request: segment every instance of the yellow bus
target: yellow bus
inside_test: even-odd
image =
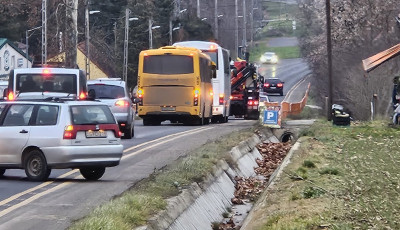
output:
[[[195,48],[168,46],[157,49],[145,50],[141,52],[139,56],[138,77],[137,81],[138,85],[137,96],[140,99],[138,105],[138,114],[143,120],[143,125],[159,125],[164,121],[168,120],[172,123],[182,123],[186,125],[200,125],[207,124],[212,116],[212,103],[213,99],[212,82],[212,78],[216,77],[215,71],[216,67],[208,55]]]

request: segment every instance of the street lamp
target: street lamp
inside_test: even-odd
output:
[[[89,15],[91,14],[100,13],[100,11],[99,10],[95,10],[89,11],[89,4],[90,4],[89,0],[86,1],[85,10],[85,48],[86,52],[85,59],[85,70],[87,78],[90,79],[90,37],[89,30],[90,32],[89,19]]]
[[[155,29],[162,27],[160,26],[153,26],[153,22],[151,18],[149,20],[149,30],[148,28],[149,32],[149,49],[152,49],[153,48],[152,39],[153,41],[152,36],[152,30]]]
[[[127,74],[128,56],[128,49],[129,31],[129,22],[132,21],[136,21],[140,19],[136,17],[130,18],[129,17],[131,10],[127,8],[125,14],[125,31],[124,48],[124,52],[123,71],[123,79],[126,83],[127,81]]]
[[[38,26],[38,27],[33,28],[26,31],[26,57],[27,67],[28,69],[29,60],[28,62],[29,55],[28,50],[29,52],[29,45],[28,40],[31,35],[33,35],[33,32],[30,36],[28,33],[32,31],[34,31],[38,29],[42,28],[42,26]]]

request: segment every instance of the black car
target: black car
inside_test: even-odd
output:
[[[283,95],[283,88],[284,82],[282,81],[278,78],[266,78],[264,81],[263,90],[264,92],[269,93],[279,93],[282,97]]]

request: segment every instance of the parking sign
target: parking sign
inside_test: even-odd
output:
[[[264,118],[263,122],[264,124],[273,125],[277,125],[278,123],[278,111],[272,110],[265,110],[264,113]]]

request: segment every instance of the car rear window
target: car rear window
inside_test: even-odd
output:
[[[151,74],[187,74],[194,73],[194,69],[193,58],[192,56],[176,55],[153,55],[144,57],[143,72]]]
[[[266,82],[273,83],[279,83],[282,82],[278,79],[267,79]]]
[[[91,89],[95,90],[96,95],[96,99],[114,99],[121,98],[125,97],[125,91],[123,87],[119,86],[110,85],[102,84],[92,84],[87,86],[90,91]]]
[[[107,105],[81,105],[77,106],[71,106],[71,111],[72,123],[76,125],[97,124],[115,124],[116,122],[110,110]]]
[[[47,74],[49,75],[43,74],[18,74],[16,77],[16,90],[20,92],[56,92],[73,94],[77,94],[77,76],[74,74]]]

